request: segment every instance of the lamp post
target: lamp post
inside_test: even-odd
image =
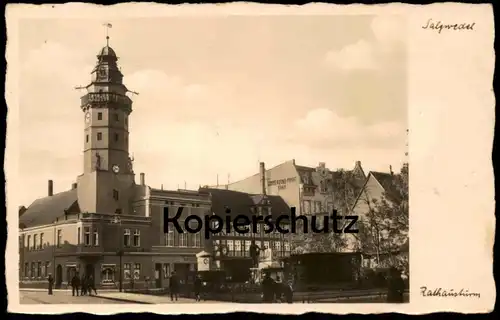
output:
[[[118,267],[119,275],[119,292],[123,292],[123,272],[122,267],[123,263],[122,262],[123,252],[122,243],[121,232],[121,228],[119,228],[119,233],[118,231],[119,239],[119,251],[118,249],[117,254],[119,257],[119,269]],[[117,216],[115,216],[111,223],[121,226],[121,219]]]

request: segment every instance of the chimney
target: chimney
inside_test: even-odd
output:
[[[355,164],[355,166],[360,167],[361,167],[361,161],[356,161]]]
[[[392,169],[392,165],[389,166],[390,174],[393,175],[394,173]]]
[[[140,185],[145,186],[145,175],[144,173],[140,173]]]
[[[73,183],[72,186],[72,190],[77,189],[77,183]]]
[[[48,180],[48,196],[53,196],[53,180]]]
[[[261,188],[261,192],[264,196],[266,193],[266,187],[265,170],[265,164],[264,162],[260,162],[260,170]]]

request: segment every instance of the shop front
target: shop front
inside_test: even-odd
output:
[[[153,283],[156,288],[167,288],[169,285],[169,279],[174,270],[182,285],[192,283],[196,274],[197,269],[196,265],[197,261],[195,254],[188,254],[190,255],[166,256],[157,256],[153,257],[154,273],[154,279]]]

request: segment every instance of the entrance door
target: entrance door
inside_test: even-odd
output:
[[[57,265],[55,275],[55,288],[61,288],[63,272],[61,264]]]
[[[156,263],[155,266],[155,282],[156,288],[162,288],[162,278],[163,280],[162,264],[160,263]]]
[[[93,284],[95,285],[95,272],[94,265],[92,264],[87,264],[85,268],[85,275],[88,279],[91,275],[94,282]]]
[[[174,269],[179,279],[180,281],[181,279],[182,284],[186,284],[188,282],[189,278],[190,271],[189,270],[189,264],[187,263],[178,263],[174,264]]]

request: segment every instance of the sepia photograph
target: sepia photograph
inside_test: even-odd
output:
[[[492,115],[467,95],[464,85],[438,93],[436,84],[449,78],[491,83],[486,65],[476,66],[481,59],[462,69],[454,69],[455,61],[423,48],[422,42],[443,43],[443,51],[454,51],[464,41],[485,45],[487,23],[464,19],[467,29],[424,28],[431,17],[403,5],[388,10],[320,10],[321,4],[280,10],[258,5],[224,6],[169,6],[149,4],[129,4],[103,8],[85,4],[67,4],[53,7],[19,7],[10,10],[7,57],[8,65],[6,99],[10,108],[6,163],[9,245],[6,251],[9,304],[37,312],[53,311],[88,312],[88,305],[108,305],[110,312],[140,312],[142,305],[169,304],[170,312],[260,311],[284,303],[291,312],[352,312],[359,303],[372,312],[422,312],[444,308],[484,308],[491,299],[490,239],[494,232],[489,209],[490,187],[490,146],[483,120]],[[469,224],[468,267],[463,265],[463,228],[444,229],[443,225],[475,209],[477,222]],[[484,144],[462,138],[464,120],[482,140]],[[455,150],[458,143],[467,149],[470,159],[460,160]],[[453,199],[465,197],[466,192],[472,201],[461,209]],[[460,103],[479,106],[476,112],[465,112]],[[466,184],[450,178],[461,173]],[[424,76],[431,69],[436,71],[431,78]],[[476,10],[472,18],[488,11]],[[464,267],[477,271],[463,274]]]
[[[407,120],[405,26],[402,17],[346,16],[248,16],[197,18],[134,19],[105,22],[68,19],[25,20],[20,24],[20,118],[26,128],[21,135],[20,171],[24,183],[31,186],[19,207],[19,281],[21,303],[189,303],[218,302],[237,303],[407,302],[409,279]],[[183,207],[181,222],[188,216],[225,216],[228,207],[233,215],[287,215],[293,207],[299,216],[314,217],[314,229],[335,210],[340,214],[360,217],[352,229],[358,233],[314,232],[301,225],[289,233],[265,232],[263,222],[247,233],[222,230],[205,239],[204,232],[163,231],[164,207],[172,214]]]

